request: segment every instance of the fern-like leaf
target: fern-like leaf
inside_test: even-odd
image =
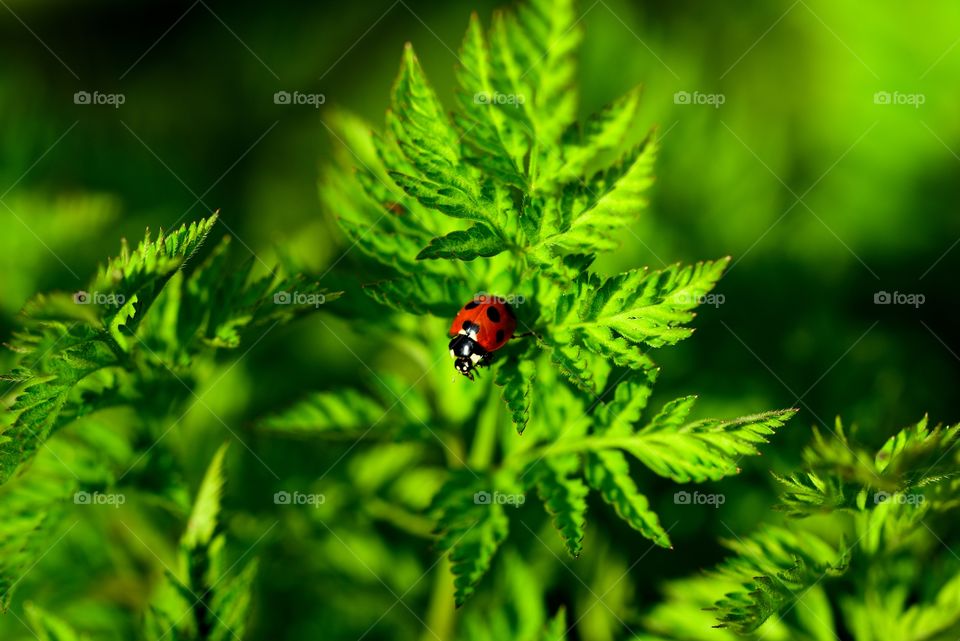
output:
[[[25,607],[27,619],[38,641],[86,641],[89,637],[79,633],[65,621],[42,609],[34,604],[28,603]]]
[[[523,434],[529,419],[529,414],[533,396],[533,391],[536,378],[536,368],[533,360],[535,349],[531,348],[526,350],[507,350],[505,361],[498,367],[494,381],[496,385],[501,386],[501,396],[509,410],[518,434]]]
[[[636,87],[619,98],[600,112],[590,117],[586,122],[582,143],[564,145],[564,159],[560,174],[561,178],[569,180],[577,180],[581,177],[585,177],[590,168],[598,168],[620,149],[635,127],[640,106],[641,88]]]
[[[585,534],[586,497],[588,493],[588,488],[579,477],[580,459],[574,455],[549,456],[535,466],[532,474],[536,480],[537,490],[563,539],[567,552],[574,558],[578,558],[582,550],[582,541]]]
[[[472,289],[462,280],[458,278],[428,274],[418,275],[377,282],[367,286],[363,289],[370,297],[382,304],[404,313],[423,314],[431,314],[443,317],[449,316],[450,312],[459,308],[476,294],[476,290]]]
[[[477,224],[464,231],[456,231],[441,237],[433,239],[428,246],[417,255],[417,259],[442,259],[473,260],[479,257],[492,257],[505,250],[505,241],[485,224]]]
[[[635,436],[623,441],[624,448],[657,474],[670,478],[678,482],[717,480],[738,472],[737,463],[741,457],[760,453],[756,447],[762,443],[797,412],[791,409],[764,413],[731,420],[710,419],[691,423],[677,429],[667,429],[651,424],[637,432]]]
[[[692,330],[683,326],[693,318],[692,311],[714,286],[730,259],[720,261],[699,263],[695,266],[682,268],[676,267],[654,272],[634,271],[607,279],[601,283],[584,283],[585,288],[579,299],[579,308],[572,319],[560,321],[570,327],[607,331],[607,337],[597,335],[597,339],[611,344],[618,335],[634,343],[645,343],[653,347],[675,343],[691,334]]]
[[[661,525],[658,516],[651,509],[647,498],[640,493],[630,474],[629,464],[623,453],[613,450],[591,452],[586,459],[586,477],[591,487],[600,492],[604,501],[612,506],[619,517],[645,537],[662,547],[668,548],[672,547],[668,534]]]
[[[612,250],[619,245],[619,237],[625,230],[647,206],[646,193],[653,181],[653,168],[657,147],[652,139],[627,154],[620,162],[627,167],[622,176],[598,175],[587,184],[589,203],[582,211],[574,215],[569,225],[560,233],[545,239],[546,243],[559,246],[569,251],[591,252]],[[620,168],[614,168],[611,172],[619,172]]]
[[[435,508],[438,513],[438,548],[448,553],[454,575],[455,601],[458,606],[463,604],[475,590],[476,586],[489,568],[494,555],[507,536],[509,529],[509,521],[502,504],[489,500],[492,488],[483,486],[469,472],[455,473],[439,492],[435,502]]]
[[[329,433],[339,434],[365,430],[386,418],[387,410],[379,400],[352,388],[340,390],[313,393],[285,410],[262,419],[259,424],[264,429],[291,435],[301,435],[305,436]]]

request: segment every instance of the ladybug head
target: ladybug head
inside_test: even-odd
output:
[[[474,365],[470,358],[460,357],[455,359],[454,366],[456,370],[468,378],[472,381],[474,380],[474,373],[473,375]]]
[[[458,334],[452,338],[449,344],[450,353],[454,360],[454,366],[456,370],[471,380],[474,380],[474,371],[476,367],[488,354],[475,340],[468,335],[462,334]]]

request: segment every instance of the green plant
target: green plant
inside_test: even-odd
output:
[[[777,508],[786,515],[782,519],[769,515],[751,535],[725,542],[734,554],[709,573],[667,583],[665,600],[645,617],[644,626],[657,634],[637,637],[643,641],[764,639],[819,640],[846,638],[862,641],[949,640],[960,634],[960,564],[955,553],[956,492],[960,486],[957,445],[960,426],[929,428],[926,418],[894,435],[875,453],[849,440],[840,421],[829,438],[816,433],[813,443],[803,452],[804,467],[788,476],[774,475],[782,491]]]
[[[429,84],[410,45],[406,46],[383,132],[375,133],[358,118],[340,112],[332,131],[342,145],[321,186],[321,196],[352,244],[365,253],[366,293],[393,312],[355,302],[355,322],[373,344],[403,351],[413,364],[404,374],[364,363],[372,378],[370,389],[348,388],[314,393],[289,410],[263,419],[262,428],[298,436],[354,440],[342,454],[365,459],[357,468],[385,466],[372,482],[339,483],[323,474],[318,480],[337,500],[325,517],[345,526],[357,505],[372,518],[351,524],[358,540],[381,519],[420,537],[434,533],[455,574],[454,600],[460,606],[474,593],[511,530],[510,509],[496,500],[519,502],[528,489],[538,492],[570,556],[581,555],[588,494],[593,488],[625,522],[659,546],[670,547],[670,537],[630,473],[634,461],[677,483],[702,482],[736,474],[740,458],[749,455],[794,413],[789,409],[730,420],[689,420],[695,397],[678,398],[645,420],[642,415],[658,371],[648,351],[688,338],[694,309],[722,275],[727,259],[655,271],[640,269],[608,277],[590,270],[597,253],[613,249],[644,207],[657,147],[655,134],[636,131],[640,91],[632,91],[580,126],[577,122],[576,55],[580,34],[572,2],[533,1],[510,13],[497,13],[486,34],[474,15],[459,54],[457,109],[451,118]],[[520,328],[534,338],[517,338],[498,354],[492,375],[477,382],[451,381],[446,345],[448,324],[459,308],[480,294],[514,299]],[[430,629],[445,630],[450,624],[441,602],[431,613]],[[489,402],[496,393],[497,387],[506,407]]]
[[[252,275],[253,259],[237,260],[226,237],[200,261],[194,257],[216,224],[217,215],[152,239],[150,234],[132,251],[124,242],[119,256],[106,262],[84,292],[37,295],[22,311],[23,328],[8,345],[15,354],[15,367],[2,377],[4,408],[0,425],[0,606],[6,610],[21,579],[83,518],[68,524],[66,503],[86,504],[99,495],[124,503],[128,494],[142,493],[147,503],[185,520],[192,510],[175,443],[166,438],[197,404],[204,405],[202,386],[209,385],[219,351],[238,348],[249,334],[287,321],[316,307],[276,304],[275,296],[293,291],[334,300],[338,294],[326,293],[302,276]],[[217,525],[223,451],[217,454],[201,488],[180,547],[180,568],[167,571],[166,583],[149,607],[144,638],[224,639],[242,628],[253,570],[251,564],[233,576],[223,562],[223,539]],[[35,608],[32,615],[40,627],[60,625]],[[95,527],[93,518],[83,527]]]

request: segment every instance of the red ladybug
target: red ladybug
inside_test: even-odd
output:
[[[482,296],[467,303],[457,314],[448,333],[453,337],[449,344],[450,353],[454,360],[454,368],[472,381],[474,377],[473,370],[489,364],[493,352],[504,346],[513,335],[516,328],[516,318],[510,306],[504,300],[494,297]]]

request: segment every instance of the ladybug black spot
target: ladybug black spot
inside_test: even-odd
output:
[[[464,307],[465,310],[470,310],[478,306],[480,304],[476,301],[469,301]]]
[[[503,342],[503,341],[505,337],[505,333],[503,329],[498,329],[496,333],[496,342],[499,343]]]
[[[497,323],[501,321],[501,316],[499,312],[496,307],[491,306],[486,309],[486,314],[490,321]]]

